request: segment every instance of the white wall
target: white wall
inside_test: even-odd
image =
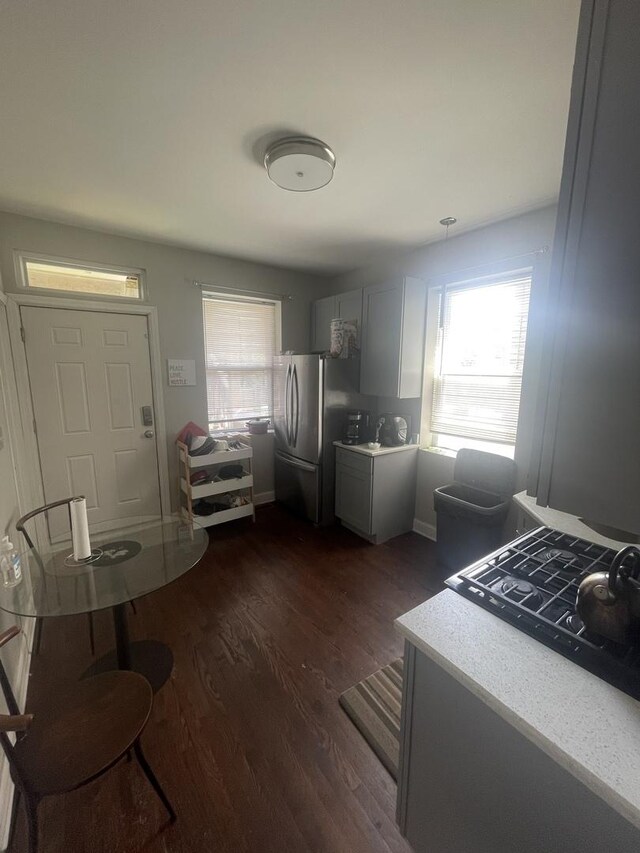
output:
[[[428,244],[418,249],[392,252],[373,265],[333,278],[333,292],[339,292],[373,283],[393,275],[413,275],[428,281],[460,272],[462,278],[475,269],[528,253],[546,246],[551,248],[557,207],[553,205],[456,236],[451,229],[449,239]],[[549,253],[537,260],[531,300],[530,316],[516,455],[520,484],[524,486],[529,458],[537,393],[541,339],[541,308],[547,294]],[[418,482],[416,500],[416,520],[428,528],[435,525],[436,517],[433,508],[433,489],[453,481],[453,458],[423,450],[419,454]],[[413,432],[419,432],[420,400],[405,401],[379,400],[379,410],[407,412],[418,422]]]
[[[18,423],[12,420],[12,410],[15,406],[15,390],[11,352],[8,343],[8,329],[4,304],[0,303],[0,505],[0,535],[8,534],[16,547],[22,551],[24,544],[16,534],[15,524],[21,513],[21,495],[19,484],[18,467],[20,463],[20,447]],[[29,657],[29,645],[33,628],[33,620],[17,618],[0,609],[0,633],[13,625],[23,627],[26,633],[12,639],[0,652],[8,677],[20,706],[24,706],[28,681]],[[0,849],[4,849],[7,844],[13,794],[13,786],[10,779],[8,764],[2,755],[0,759]],[[7,713],[4,697],[0,696],[0,712]]]
[[[253,435],[248,437],[254,453],[252,461],[252,470],[254,481],[254,500],[256,504],[274,501],[274,483],[275,437],[273,431],[263,435]]]
[[[195,279],[217,286],[293,295],[292,299],[282,303],[282,344],[284,349],[307,351],[309,346],[310,302],[330,292],[330,280],[305,273],[139,240],[7,213],[0,213],[0,266],[5,292],[17,291],[13,254],[14,250],[29,251],[93,262],[146,269],[148,303],[157,306],[164,377],[164,407],[168,434],[167,449],[172,484],[176,475],[174,445],[175,435],[187,421],[192,420],[206,427],[207,419],[203,333],[200,289],[186,281]],[[166,361],[169,357],[196,360],[196,387],[168,387],[166,383]],[[176,489],[171,488],[172,500]]]

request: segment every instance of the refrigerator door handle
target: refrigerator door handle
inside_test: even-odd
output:
[[[276,456],[286,464],[304,471],[312,473],[316,472],[317,466],[304,462],[282,454],[278,451],[276,451]]]
[[[295,391],[295,424],[293,428],[293,435],[292,446],[296,448],[297,444],[299,423],[299,393],[297,369],[296,364],[293,367],[293,377],[292,400],[292,410],[293,408],[293,391]]]
[[[292,368],[290,363],[287,368],[285,387],[284,412],[285,418],[285,435],[288,446],[291,444],[290,414],[289,416],[291,397],[291,374]]]

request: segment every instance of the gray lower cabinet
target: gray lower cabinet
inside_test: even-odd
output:
[[[338,448],[336,454],[336,515],[352,528],[369,535],[373,533],[372,501],[373,481],[373,457],[364,456]]]
[[[362,393],[384,397],[407,398],[419,398],[422,393],[427,290],[424,281],[410,276],[363,288],[363,326],[361,346],[361,368],[360,387]]]
[[[331,319],[356,320],[360,331],[362,323],[362,288],[315,300],[312,306],[311,329],[311,352],[329,352],[331,341]]]
[[[406,642],[404,674],[397,817],[400,828],[415,853],[597,853],[638,853],[640,832],[605,803],[412,644]]]
[[[338,445],[336,449],[336,473],[335,514],[345,526],[372,542],[378,544],[412,529],[414,516],[418,447],[410,447],[397,452],[379,455],[367,455]]]

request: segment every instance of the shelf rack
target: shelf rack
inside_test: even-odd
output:
[[[243,444],[242,449],[217,451],[203,456],[190,456],[187,445],[178,440],[177,445],[179,476],[179,505],[182,515],[189,521],[195,521],[199,526],[206,527],[214,526],[239,518],[252,516],[255,523],[255,509],[253,493],[253,481],[252,464],[253,450],[251,446]],[[234,492],[248,492],[250,500],[240,506],[218,511],[208,515],[198,515],[193,513],[193,502],[201,498]],[[243,468],[249,468],[242,477],[228,480],[223,480],[192,486],[190,479],[193,470],[207,467],[216,470],[216,466],[224,465],[244,461]],[[243,440],[239,437],[231,436],[229,440]]]

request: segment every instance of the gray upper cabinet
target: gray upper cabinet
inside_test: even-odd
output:
[[[331,296],[315,301],[312,306],[312,329],[311,352],[327,352],[330,348],[331,330],[330,332],[331,321],[335,316],[335,297]]]
[[[361,330],[362,322],[362,304],[363,298],[362,289],[340,293],[335,297],[336,305],[336,312],[335,317],[346,320],[356,320],[359,330]]]
[[[406,277],[363,289],[363,323],[361,347],[361,368],[360,389],[362,393],[384,397],[409,398],[419,397],[422,392],[426,303],[426,285],[421,279]]]
[[[548,319],[549,336],[538,408],[540,415],[530,474],[530,493],[537,495],[538,503],[569,512],[590,521],[640,533],[640,97],[640,63],[638,59],[638,34],[640,30],[640,4],[635,0],[585,2],[582,7],[553,256]]]
[[[317,300],[312,304],[311,337],[311,352],[325,352],[330,349],[331,337],[331,319],[357,320],[359,330],[362,323],[362,290],[358,289]]]

